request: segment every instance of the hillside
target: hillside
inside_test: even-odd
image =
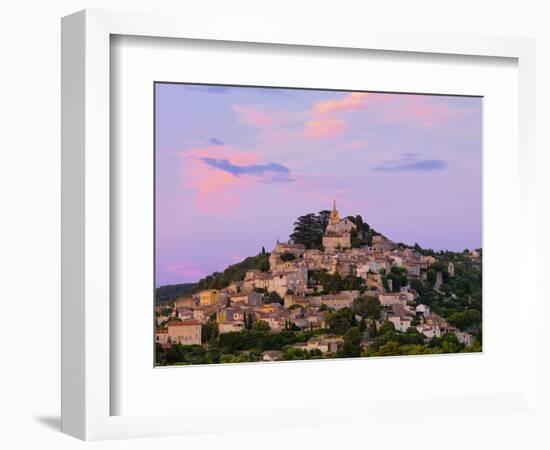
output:
[[[226,287],[233,281],[238,281],[243,280],[247,271],[256,269],[265,272],[269,270],[269,254],[263,250],[258,255],[246,258],[240,262],[229,266],[222,272],[216,272],[201,279],[196,283],[190,283],[162,286],[156,289],[155,294],[155,300],[156,304],[165,304],[179,297],[190,295],[201,290],[211,288],[220,289]]]
[[[330,211],[324,210],[317,213],[311,213],[298,217],[294,223],[294,229],[289,238],[292,243],[304,245],[308,249],[318,249],[322,250],[322,238],[329,221]],[[346,216],[350,221],[356,225],[356,229],[352,232],[352,247],[359,247],[372,244],[372,237],[381,234],[370,227],[368,223],[364,222],[360,214],[353,216]]]
[[[160,305],[168,303],[179,297],[184,296],[190,295],[196,291],[197,287],[197,283],[182,283],[184,284],[167,285],[159,287],[155,289],[155,304]]]
[[[201,279],[197,282],[162,286],[156,289],[155,296],[155,304],[164,304],[170,302],[179,297],[190,295],[201,290],[212,288],[220,289],[228,286],[231,282],[243,280],[246,272],[255,269],[264,272],[269,271],[269,254],[263,249],[258,255],[249,257],[240,262],[229,266],[222,272],[215,272]],[[311,213],[298,217],[294,223],[294,229],[289,237],[291,242],[304,245],[308,249],[315,248],[322,249],[322,237],[328,223],[330,211],[324,210],[317,213]],[[372,237],[380,234],[363,221],[360,215],[347,217],[357,226],[357,230],[352,235],[352,247],[358,247],[372,244]]]

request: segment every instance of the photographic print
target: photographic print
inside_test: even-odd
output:
[[[155,293],[154,316],[155,365],[160,366],[235,363],[264,363],[276,361],[482,352],[482,97],[155,82]]]

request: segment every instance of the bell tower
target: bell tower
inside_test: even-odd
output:
[[[340,217],[338,212],[336,208],[336,202],[337,201],[333,200],[333,207],[331,211],[330,218],[330,224],[334,225],[340,222]]]

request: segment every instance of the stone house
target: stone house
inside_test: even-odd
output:
[[[194,317],[193,309],[192,309],[185,307],[178,307],[180,308],[176,308],[178,318],[183,321],[193,319]]]
[[[168,331],[165,329],[157,329],[155,335],[155,342],[159,344],[163,345],[168,343]]]
[[[455,329],[454,331],[453,329],[454,336],[455,335],[460,343],[465,345],[467,347],[471,347],[473,344],[475,339],[474,336],[467,332],[464,332],[457,329]]]
[[[357,276],[367,280],[368,276],[374,274],[379,274],[381,269],[382,269],[382,265],[378,262],[374,260],[369,260],[364,262],[357,266],[356,271]]]
[[[236,332],[240,331],[244,329],[244,322],[242,321],[225,321],[227,322],[220,323],[219,326],[219,332],[220,334],[232,332]]]
[[[387,318],[389,319],[388,320],[393,323],[396,330],[402,332],[406,332],[412,325],[412,318],[407,316],[404,317],[400,316],[391,316]]]
[[[305,246],[301,244],[281,243],[277,242],[276,246],[270,254],[269,260],[270,266],[270,271],[275,273],[284,269],[286,265],[284,260],[280,258],[283,255],[288,253],[292,254],[296,258],[301,258],[305,251]]]
[[[269,351],[264,351],[262,354],[262,361],[268,362],[279,361],[283,359],[283,354],[281,351],[275,350],[267,350]]]
[[[219,305],[218,304],[214,305],[210,305],[197,307],[193,312],[193,318],[197,321],[203,324],[207,322],[213,314],[217,313],[219,309]]]
[[[215,305],[219,304],[219,299],[220,291],[216,289],[208,289],[206,290],[200,291],[198,295],[199,299],[199,304],[202,306]]]
[[[187,308],[192,309],[196,306],[196,302],[194,298],[191,296],[187,296],[185,297],[180,297],[175,300],[175,307],[178,308]]]
[[[418,313],[422,314],[425,317],[429,315],[430,314],[430,310],[429,306],[422,304],[420,304],[416,306],[415,312]]]
[[[263,302],[263,296],[260,292],[251,291],[247,293],[242,293],[231,296],[230,299],[233,304],[241,304],[255,306],[261,306]]]
[[[378,298],[382,306],[391,306],[395,304],[406,304],[408,300],[407,301],[407,296],[406,296],[402,293],[393,293],[389,292],[391,293],[380,293]]]
[[[430,339],[434,337],[441,337],[442,333],[441,329],[439,326],[435,325],[429,325],[424,323],[424,324],[417,325],[416,328],[418,331],[426,336],[426,338]]]
[[[381,235],[377,235],[379,236],[373,236],[372,243],[372,249],[375,251],[389,251],[393,250],[396,246],[396,244],[392,241]]]
[[[168,322],[167,331],[167,340],[171,343],[178,343],[184,345],[201,345],[201,324],[193,320],[188,321],[174,321]]]

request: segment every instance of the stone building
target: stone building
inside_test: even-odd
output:
[[[346,218],[341,220],[334,201],[333,207],[330,216],[329,223],[326,228],[322,241],[323,246],[328,252],[340,249],[351,248],[351,232],[356,229],[355,224]]]
[[[184,297],[180,297],[175,300],[175,307],[178,308],[188,308],[192,309],[196,306],[196,302],[194,298],[191,296],[186,296]]]
[[[351,307],[355,299],[359,297],[359,291],[354,290],[352,291],[341,291],[337,293],[310,297],[310,302],[317,306],[324,304],[329,307],[333,308],[337,310],[346,307]]]
[[[230,299],[233,304],[242,304],[254,306],[261,306],[263,303],[263,296],[260,292],[251,291],[247,293],[243,293],[232,295]]]
[[[201,291],[200,291],[198,295],[199,297],[199,302],[201,306],[213,305],[217,305],[219,303],[219,299],[220,291],[216,289],[209,289]]]
[[[305,246],[301,244],[282,243],[278,242],[271,253],[269,259],[270,267],[270,271],[275,273],[281,271],[288,269],[289,264],[288,263],[293,261],[284,261],[284,255],[290,254],[296,259],[301,258],[305,251]]]
[[[193,320],[188,321],[172,321],[168,323],[167,330],[167,341],[171,343],[176,343],[184,345],[201,345],[201,324]]]
[[[377,235],[379,236],[373,236],[372,241],[372,249],[375,251],[390,251],[394,249],[395,249],[396,245],[394,242],[381,235]]]
[[[219,333],[222,334],[232,332],[238,332],[244,329],[245,329],[243,321],[228,321],[230,322],[226,322],[219,324]]]

